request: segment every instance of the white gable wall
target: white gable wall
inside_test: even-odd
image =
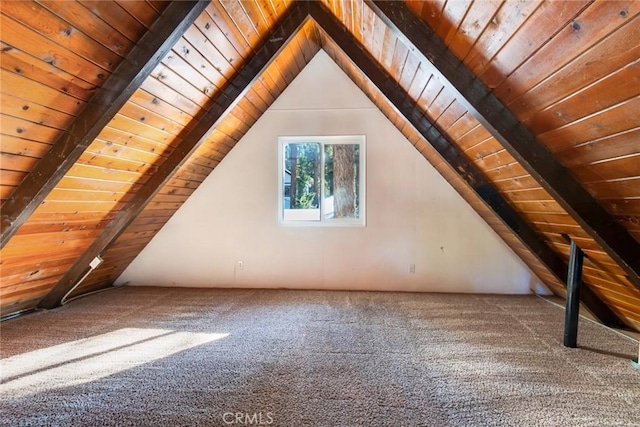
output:
[[[542,285],[538,279],[333,62],[324,52],[317,55],[126,270],[116,282],[137,285],[341,289],[464,292],[525,293]],[[290,227],[278,224],[277,205],[277,137],[289,135],[365,134],[367,138],[367,226],[363,228]],[[237,261],[243,261],[244,269],[237,269]],[[415,264],[415,274],[410,273],[410,264]]]

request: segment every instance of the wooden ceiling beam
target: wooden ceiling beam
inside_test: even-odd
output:
[[[320,3],[313,2],[310,6],[310,14],[317,24],[336,44],[387,100],[393,108],[411,124],[419,133],[442,157],[475,193],[512,231],[520,240],[561,282],[566,283],[567,268],[564,262],[546,243],[542,238],[511,206],[498,191],[447,137],[440,132],[421,111],[417,104],[376,61],[353,35]],[[623,323],[590,289],[585,287],[582,303],[604,324],[614,327],[624,327]]]
[[[264,40],[262,45],[219,93],[210,107],[194,127],[185,136],[182,141],[158,168],[145,184],[138,190],[133,198],[115,216],[96,239],[65,273],[53,288],[40,302],[39,307],[49,309],[58,306],[63,298],[89,270],[89,265],[95,257],[104,253],[116,240],[142,211],[158,192],[173,176],[216,127],[235,106],[294,36],[308,19],[307,3],[294,3]]]
[[[210,2],[206,0],[197,1],[173,1],[122,61],[72,123],[55,142],[49,152],[39,160],[33,169],[2,206],[0,243],[2,249],[75,163],[82,154],[170,50],[182,35],[193,23]]]
[[[416,52],[433,65],[434,71],[442,77],[442,82],[456,94],[457,98],[527,171],[624,270],[633,284],[640,290],[640,245],[622,225],[617,222],[553,155],[531,131],[518,120],[515,116],[465,64],[456,57],[432,30],[402,2],[364,0],[366,4],[409,49]]]

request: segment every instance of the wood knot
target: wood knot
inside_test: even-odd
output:
[[[575,31],[579,31],[581,28],[581,24],[580,26],[579,22],[575,21],[572,24],[572,29]]]
[[[42,59],[43,61],[52,66],[54,66],[56,65],[54,56],[46,55],[42,57]]]

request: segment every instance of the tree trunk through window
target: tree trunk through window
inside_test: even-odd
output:
[[[318,149],[315,153],[314,158],[314,188],[315,196],[313,202],[313,207],[320,207],[320,201],[322,184],[321,180],[322,180],[321,176],[322,168],[321,158],[322,154],[320,147],[318,145]]]
[[[290,144],[290,151],[289,156],[291,164],[290,165],[291,180],[290,187],[290,208],[293,209],[297,208],[296,200],[297,194],[297,161],[298,163],[297,154],[297,144]]]
[[[334,147],[334,209],[336,218],[351,218],[355,217],[356,209],[355,161],[355,145],[349,144],[336,144]]]

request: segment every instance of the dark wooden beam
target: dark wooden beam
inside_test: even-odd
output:
[[[64,176],[82,154],[170,50],[206,7],[210,2],[206,0],[198,1],[173,1],[128,54],[90,100],[88,104],[52,146],[50,150],[37,164],[2,206],[0,248],[4,247],[11,238]]]
[[[38,307],[50,309],[58,306],[63,297],[87,271],[89,264],[95,257],[104,253],[153,198],[164,185],[179,169],[190,156],[224,118],[227,113],[234,107],[308,19],[308,11],[306,3],[294,3],[266,39],[262,45],[242,68],[217,95],[213,104],[183,140],[158,168],[158,169],[127,204],[104,229],[104,230],[82,255],[76,261],[40,303]]]
[[[513,232],[532,253],[553,273],[564,283],[566,276],[566,267],[562,259],[552,250],[535,230],[508,204],[497,190],[471,162],[422,113],[421,109],[409,95],[396,84],[394,80],[377,62],[351,33],[320,3],[312,2],[310,6],[310,14],[318,24],[354,64],[382,94],[400,115],[404,116],[408,121],[434,148],[452,168],[476,194]],[[596,297],[584,304],[605,324],[616,327],[624,325],[618,317]]]
[[[576,244],[572,239],[570,246],[570,254],[568,270],[567,290],[564,331],[563,342],[564,347],[577,348],[577,343],[578,327],[582,269],[584,255],[582,250]]]
[[[408,48],[420,54],[433,65],[434,71],[442,77],[442,81],[457,95],[457,100],[463,104],[531,175],[624,270],[635,285],[640,289],[640,245],[622,225],[618,223],[551,153],[545,147],[528,128],[523,125],[473,72],[453,54],[434,32],[401,1],[377,1],[365,0],[365,2]]]

